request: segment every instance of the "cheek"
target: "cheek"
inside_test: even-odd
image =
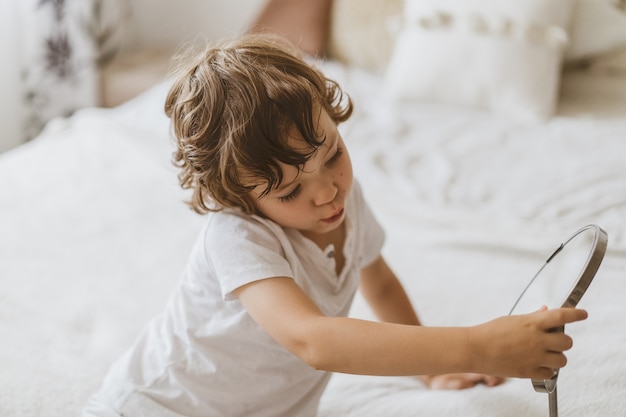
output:
[[[289,226],[300,217],[302,212],[299,207],[300,203],[296,202],[286,204],[276,201],[278,202],[262,203],[257,205],[257,209],[262,213],[264,217],[268,218],[284,226]]]
[[[344,181],[351,182],[353,175],[351,162],[349,158],[345,158],[345,161],[341,164],[338,176]]]
[[[273,205],[268,203],[266,200],[262,199],[260,200],[254,200],[254,207],[256,211],[256,214],[260,215],[261,217],[270,218],[273,216]]]

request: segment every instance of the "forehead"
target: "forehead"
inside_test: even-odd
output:
[[[282,179],[280,183],[274,184],[272,189],[267,191],[270,193],[274,192],[297,179],[302,172],[306,171],[306,167],[310,160],[315,158],[321,145],[315,149],[306,142],[295,128],[292,128],[285,141],[286,147],[291,150],[301,154],[307,156],[306,162],[302,165],[293,165],[276,160],[273,160],[282,174]],[[250,176],[250,183],[255,185],[254,194],[263,195],[269,186],[269,184],[266,178],[262,178]]]
[[[307,143],[295,125],[289,127],[285,140],[285,145],[290,149],[304,155],[310,154],[308,160],[315,158],[321,148],[328,147],[332,145],[334,141],[333,137],[333,133],[336,129],[336,124],[322,106],[316,104],[314,115],[318,115],[315,128],[317,136],[320,141],[320,145],[313,147]],[[278,162],[285,175],[290,168],[291,169],[298,171],[298,167]],[[286,174],[284,180],[289,180],[289,176]]]
[[[291,150],[309,156],[304,166],[291,165],[279,161],[275,161],[282,173],[282,180],[280,184],[276,184],[269,193],[279,192],[282,189],[294,181],[303,173],[310,171],[308,165],[319,156],[323,158],[326,154],[322,149],[329,150],[339,138],[335,136],[336,124],[323,108],[319,105],[317,114],[319,114],[316,130],[319,138],[325,142],[317,147],[311,147],[304,139],[296,127],[293,124],[287,132],[285,139],[285,146]],[[254,186],[253,195],[260,196],[265,193],[269,185],[266,179],[249,177],[249,183]]]

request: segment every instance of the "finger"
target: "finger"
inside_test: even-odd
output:
[[[430,380],[429,385],[431,389],[436,390],[456,390],[464,388],[463,385],[463,381],[459,379],[448,376],[437,376]]]
[[[469,388],[474,386],[478,383],[472,381],[459,378],[442,378],[436,389],[440,389],[459,390]]]
[[[488,386],[491,387],[495,386],[500,385],[505,382],[505,378],[489,375],[484,375],[483,379],[483,383]]]
[[[548,352],[545,357],[541,364],[545,367],[553,369],[557,369],[565,367],[567,363],[567,357],[562,353],[552,352]]]
[[[542,367],[538,368],[528,376],[532,379],[549,379],[553,377],[554,375],[554,368]]]
[[[468,373],[466,374],[447,374],[434,376],[430,381],[430,388],[437,390],[459,390],[473,387],[483,382],[483,375]]]
[[[565,325],[565,324],[580,321],[585,319],[588,317],[588,313],[585,310],[572,308],[560,308],[556,309],[550,310],[538,313],[544,315],[543,326],[544,329],[549,329]]]
[[[553,352],[562,352],[571,349],[573,345],[573,341],[571,337],[566,334],[562,333],[551,333],[546,335],[546,350]]]
[[[489,375],[481,374],[470,373],[466,374],[460,374],[458,377],[458,385],[457,389],[463,389],[475,387],[479,384],[483,384],[491,387],[499,385],[503,383],[505,379],[500,377]]]
[[[460,379],[462,380],[457,380],[458,382],[458,386],[456,389],[462,390],[463,389],[473,388],[483,381],[482,380],[482,379],[477,380],[471,379]]]
[[[481,384],[485,384],[486,382],[486,375],[480,374],[471,373],[469,374],[464,374],[464,376],[465,384],[467,388],[477,386],[475,385]]]

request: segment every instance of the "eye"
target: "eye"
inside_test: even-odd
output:
[[[334,164],[343,154],[343,148],[339,147],[338,146],[336,153],[328,160],[327,165],[329,166]]]
[[[279,197],[278,199],[282,202],[288,202],[296,198],[297,196],[300,192],[301,186],[299,185],[297,185],[295,189],[288,194],[284,196]]]

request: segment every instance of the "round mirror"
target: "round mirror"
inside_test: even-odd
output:
[[[591,282],[596,273],[605,253],[607,244],[607,234],[602,229],[595,225],[590,225],[581,229],[557,248],[550,256],[522,293],[511,310],[510,314],[524,314],[534,312],[544,305],[549,308],[570,307],[575,307]]]
[[[608,237],[606,232],[596,225],[588,225],[579,230],[556,249],[549,257],[521,294],[514,305],[509,314],[526,314],[536,311],[543,306],[550,308],[569,307],[576,307],[595,275],[606,252]],[[549,413],[551,417],[557,417],[556,386],[559,369],[555,369],[552,378],[544,380],[532,380],[533,388],[539,392],[545,392],[549,394]],[[564,331],[563,326],[551,331]]]

